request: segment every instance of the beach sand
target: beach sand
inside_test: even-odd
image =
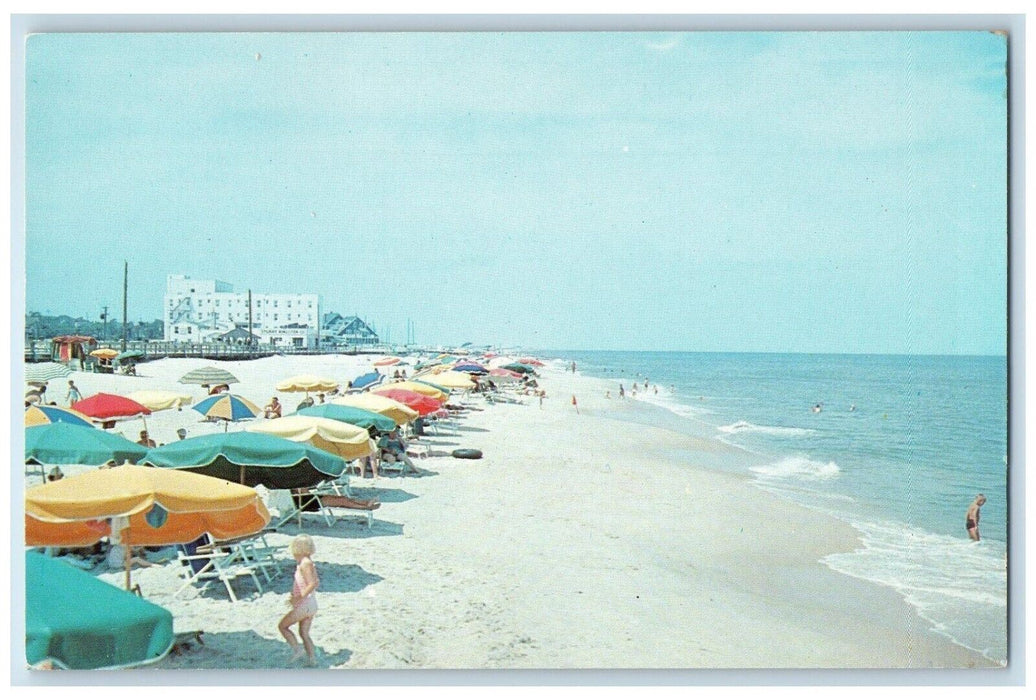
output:
[[[317,516],[306,516],[303,527],[315,540],[320,610],[311,630],[324,668],[362,669],[913,668],[991,667],[993,663],[937,634],[892,590],[839,574],[818,562],[824,555],[860,546],[853,530],[845,524],[754,487],[749,478],[697,466],[736,448],[715,441],[616,419],[660,410],[632,399],[619,401],[613,383],[546,367],[540,380],[548,398],[522,397],[524,404],[487,404],[479,397],[455,429],[427,437],[433,455],[415,460],[423,475],[351,480],[356,495],[381,499],[373,529],[352,520],[329,527]],[[205,645],[161,661],[154,669],[291,668],[289,649],[276,631],[291,587],[292,559],[285,552],[281,573],[261,596],[243,579],[235,587],[242,599],[232,604],[221,587],[171,598],[180,583],[176,563],[133,571],[146,597],[173,612],[176,631],[204,630]],[[278,380],[307,371],[344,381],[370,369],[370,357],[321,356],[220,363],[242,381],[231,388],[262,406],[276,393],[289,413],[303,396],[274,392]],[[73,374],[83,394],[183,388],[200,400],[203,390],[175,383],[188,370],[215,362],[170,359],[139,365],[139,377]],[[152,437],[162,443],[174,440],[177,427],[186,426],[191,436],[222,429],[187,409],[159,412],[147,420]],[[482,460],[461,460],[446,455],[460,446],[483,450]],[[270,543],[287,544],[298,530],[294,524],[269,537]],[[135,440],[140,420],[119,424],[125,435]],[[101,578],[121,586],[121,572],[100,573]],[[59,381],[51,383],[51,400],[64,398]]]

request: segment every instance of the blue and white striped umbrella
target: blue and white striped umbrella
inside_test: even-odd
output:
[[[242,397],[230,394],[219,394],[205,399],[192,407],[196,411],[208,418],[217,418],[227,421],[236,421],[255,418],[262,410],[250,401]]]

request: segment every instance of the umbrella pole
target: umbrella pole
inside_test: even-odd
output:
[[[245,483],[245,469],[244,465],[240,465],[239,470],[239,479],[241,484],[244,485]]]
[[[124,549],[125,584],[126,590],[131,591],[131,559],[132,557],[131,548],[126,540],[126,536],[119,538]]]

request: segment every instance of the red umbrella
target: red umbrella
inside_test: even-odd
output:
[[[417,411],[422,417],[438,410],[442,407],[442,402],[427,396],[411,391],[403,389],[394,389],[390,387],[372,390],[373,393],[389,398],[404,404],[410,408]]]
[[[109,421],[116,419],[132,418],[138,416],[151,414],[151,410],[145,406],[129,398],[112,394],[98,393],[88,398],[80,400],[72,405],[73,409],[93,418]]]
[[[531,365],[536,366],[544,366],[543,362],[531,357],[524,357],[517,359],[519,363]]]
[[[489,377],[509,377],[519,379],[524,376],[519,373],[501,368],[495,368],[489,371]]]

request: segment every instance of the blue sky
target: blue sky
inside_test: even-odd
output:
[[[320,293],[324,309],[360,314],[394,341],[403,341],[406,319],[414,320],[418,342],[515,344],[552,348],[834,352],[1005,353],[1006,344],[1006,44],[987,32],[788,33],[79,34],[31,36],[26,50],[27,309],[97,317],[105,303],[121,315],[122,261],[130,263],[130,320],[159,318],[166,273],[225,280],[240,290]]]

